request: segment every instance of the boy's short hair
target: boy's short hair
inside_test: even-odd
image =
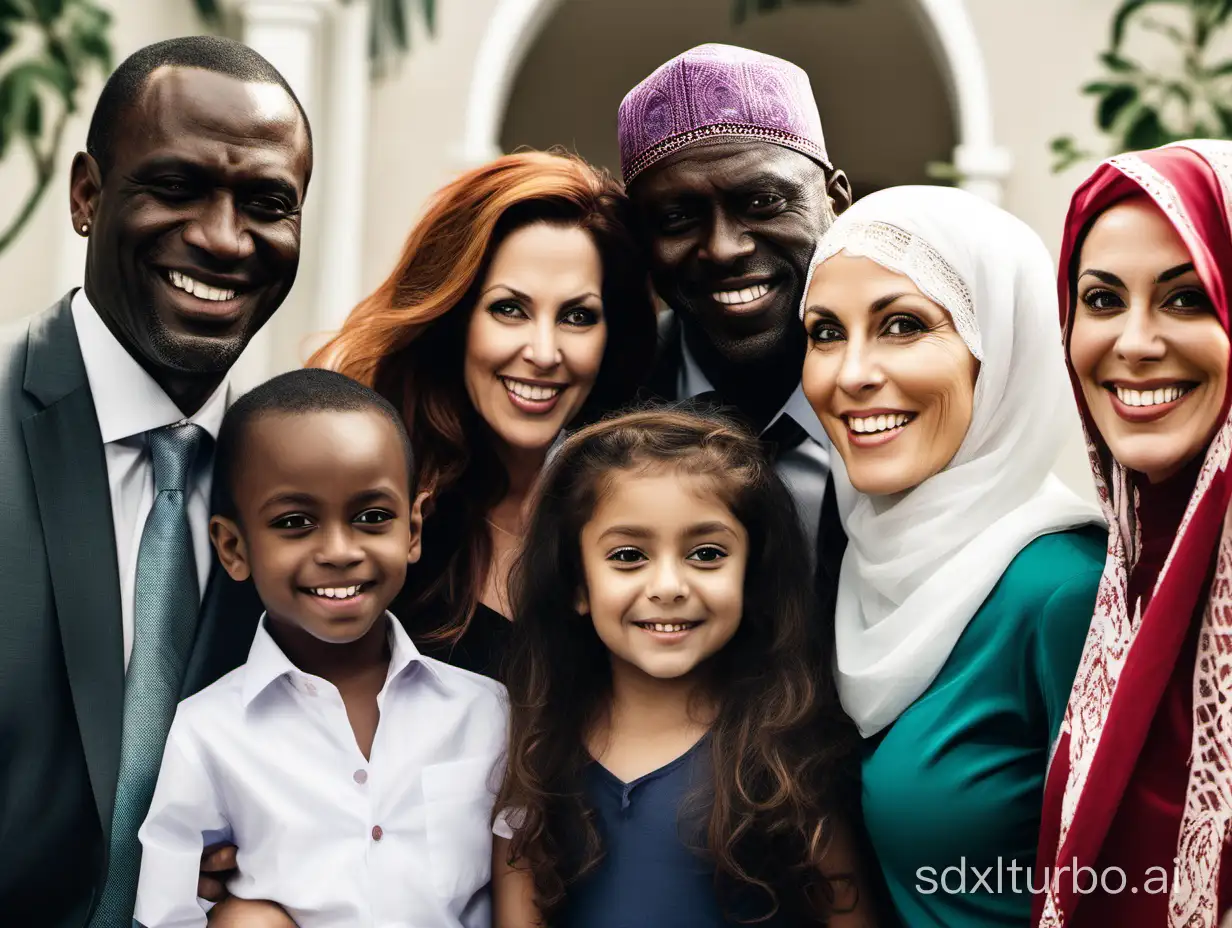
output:
[[[305,368],[278,375],[241,396],[228,410],[222,423],[216,444],[211,512],[233,519],[237,517],[234,495],[234,483],[250,427],[256,420],[267,415],[290,415],[324,412],[374,411],[388,419],[396,429],[405,454],[409,488],[413,480],[414,464],[411,442],[402,418],[392,404],[375,391],[344,375],[324,369]]]

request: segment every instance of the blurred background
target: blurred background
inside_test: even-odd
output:
[[[246,353],[236,375],[243,386],[297,365],[391,269],[407,233],[431,193],[462,170],[519,147],[565,146],[618,174],[615,116],[624,93],[666,59],[705,41],[737,44],[789,59],[809,72],[832,159],[850,175],[857,195],[903,183],[957,183],[1002,205],[1034,227],[1055,254],[1070,193],[1100,156],[1194,136],[1232,137],[1232,0],[0,0],[0,323],[39,311],[81,282],[86,245],[68,221],[68,166],[84,145],[90,111],[110,67],[144,44],[178,35],[213,32],[239,38],[263,53],[288,77],[311,116],[317,157],[305,213],[301,269],[291,297]],[[1084,494],[1092,492],[1076,413],[1059,409],[1057,425],[1069,438],[1057,472]]]

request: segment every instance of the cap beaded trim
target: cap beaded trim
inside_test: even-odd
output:
[[[795,150],[816,160],[827,170],[834,169],[821,147],[809,140],[783,130],[747,124],[721,123],[706,126],[673,136],[653,145],[624,165],[623,175],[626,186],[643,171],[674,152],[705,139],[739,138],[766,141]]]

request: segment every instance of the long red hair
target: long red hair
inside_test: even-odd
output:
[[[655,325],[645,257],[633,234],[633,210],[618,181],[574,155],[521,151],[465,173],[437,193],[410,234],[394,270],[378,288],[353,309],[339,333],[309,359],[308,366],[328,367],[376,389],[400,410],[412,440],[418,491],[430,491],[424,532],[433,557],[413,573],[414,609],[429,609],[444,619],[435,637],[453,641],[465,631],[486,580],[492,549],[484,518],[508,491],[508,478],[481,417],[475,411],[464,387],[463,367],[469,318],[496,247],[513,231],[538,221],[580,228],[592,237],[603,264],[602,294],[608,335],[604,356],[595,384],[574,425],[589,422],[629,401],[649,371],[655,347]]]

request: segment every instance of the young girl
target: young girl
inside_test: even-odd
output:
[[[635,412],[595,424],[567,439],[545,473],[514,581],[515,626],[507,666],[512,716],[509,761],[494,832],[494,896],[497,928],[652,925],[656,928],[707,928],[756,920],[771,926],[874,924],[844,820],[859,819],[849,767],[853,730],[838,708],[825,644],[834,632],[816,619],[810,596],[807,546],[790,497],[754,437],[719,416],[660,409]]]

